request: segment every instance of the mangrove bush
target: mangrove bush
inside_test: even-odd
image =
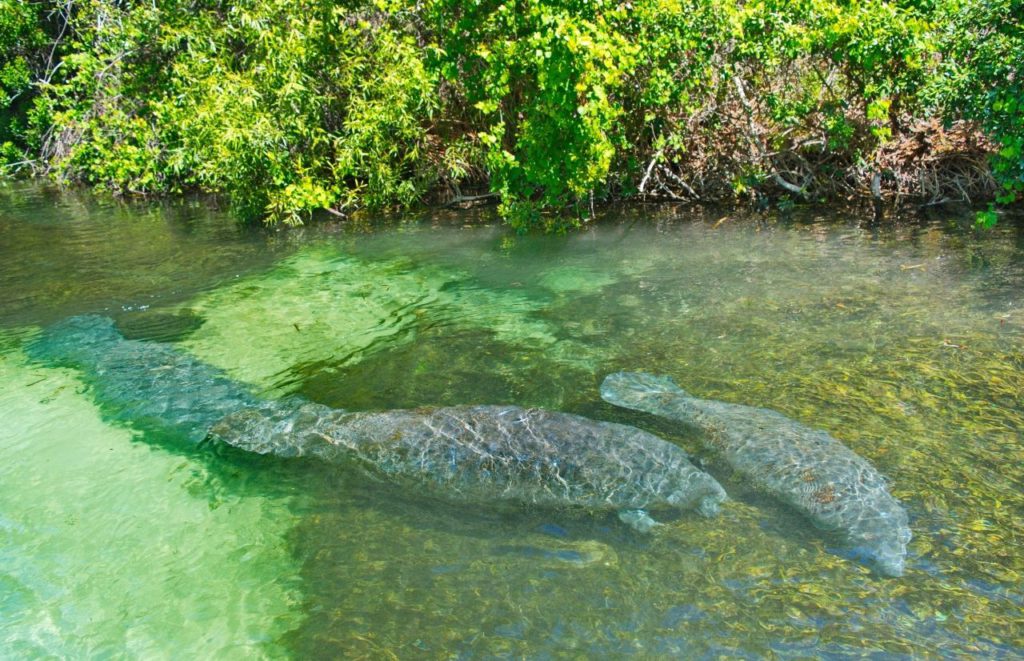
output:
[[[516,227],[564,228],[588,219],[597,201],[637,197],[697,201],[800,202],[858,198],[1015,203],[1024,195],[1024,9],[1021,0],[751,0],[742,3],[719,0],[245,0],[0,0],[0,154],[5,172],[45,172],[61,180],[88,183],[122,195],[203,190],[226,194],[241,218],[298,224],[320,209],[343,215],[354,209],[495,199],[503,216]]]

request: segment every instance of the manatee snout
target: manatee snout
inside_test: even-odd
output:
[[[905,569],[905,558],[901,555],[894,555],[884,559],[876,559],[875,566],[878,571],[882,574],[889,577],[899,577],[903,576]]]
[[[884,517],[880,520],[884,523],[859,534],[855,532],[849,539],[849,547],[854,557],[862,560],[873,567],[879,574],[890,577],[901,577],[904,573],[907,548],[911,538],[911,533],[904,520],[898,520],[894,522],[886,522]]]
[[[719,513],[720,505],[724,500],[716,496],[707,496],[701,499],[697,508],[698,513],[707,518],[713,518]]]
[[[895,530],[877,545],[873,559],[876,570],[882,574],[892,577],[899,577],[904,574],[907,549],[911,536],[909,528],[903,527]]]
[[[727,498],[727,494],[718,482],[706,474],[698,476],[702,478],[700,488],[694,489],[693,485],[675,492],[666,499],[671,504],[685,509],[694,508],[701,515],[707,518],[714,518],[719,512],[720,506]]]

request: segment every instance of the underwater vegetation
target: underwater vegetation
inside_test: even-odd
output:
[[[186,338],[183,345],[200,358],[224,367],[233,377],[269,392],[293,390],[311,370],[337,370],[367,359],[380,350],[393,350],[414,341],[427,330],[479,328],[500,342],[541,351],[571,367],[586,360],[592,353],[584,344],[562,335],[539,315],[548,301],[514,288],[487,288],[473,283],[465,269],[413,267],[407,256],[368,261],[341,254],[337,247],[313,245],[280,262],[273,270],[238,281],[197,298],[189,307],[204,319],[204,325]]]

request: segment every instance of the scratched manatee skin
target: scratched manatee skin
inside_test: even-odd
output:
[[[307,456],[334,463],[354,463],[375,476],[421,489],[448,500],[470,503],[501,501],[551,507],[574,506],[595,510],[697,510],[708,517],[715,514],[726,493],[714,478],[693,466],[682,449],[639,429],[541,409],[491,405],[347,413],[309,402],[295,406],[245,408],[224,418],[211,429],[213,438],[252,452],[282,456]]]
[[[841,533],[853,555],[873,564],[881,574],[901,577],[905,568],[906,548],[911,538],[907,515],[900,503],[889,493],[885,480],[869,463],[826,432],[808,427],[771,410],[692,397],[676,385],[670,378],[641,373],[622,372],[608,375],[601,386],[601,395],[609,403],[646,412],[691,425],[703,431],[706,444],[737,472],[749,478],[757,488],[789,505],[806,516],[820,529]]]

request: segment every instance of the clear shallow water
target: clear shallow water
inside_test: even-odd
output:
[[[201,204],[126,207],[29,188],[0,189],[0,452],[0,655],[269,656],[461,657],[712,656],[1021,656],[1024,652],[1022,533],[1024,529],[1024,236],[1011,221],[981,239],[938,221],[878,231],[859,229],[854,218],[730,218],[638,210],[617,212],[593,230],[562,237],[516,237],[478,217],[454,214],[352,227],[330,225],[282,234],[243,230]],[[544,406],[641,426],[683,446],[706,462],[734,498],[717,520],[685,515],[644,539],[609,517],[550,511],[507,512],[427,501],[325,467],[243,456],[109,424],[73,372],[30,363],[21,348],[42,325],[83,311],[110,314],[128,336],[170,341],[272,397],[296,392],[328,405],[355,410],[497,402]],[[835,545],[797,517],[749,492],[702,451],[699,438],[660,420],[605,405],[596,394],[601,377],[619,368],[668,373],[695,395],[772,408],[828,431],[874,463],[909,510],[914,534],[906,577],[885,580],[832,552]]]

